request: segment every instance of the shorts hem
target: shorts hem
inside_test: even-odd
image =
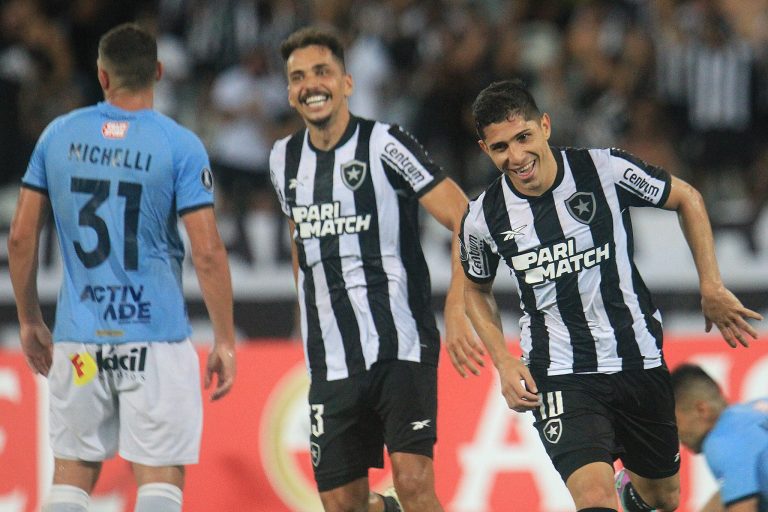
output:
[[[434,460],[434,446],[437,441],[433,438],[428,439],[424,439],[424,444],[419,443],[414,446],[404,447],[400,447],[391,449],[387,448],[387,452],[391,455],[394,453],[400,453],[417,455],[421,455]],[[426,442],[430,442],[429,446],[426,446]]]
[[[66,454],[58,453],[54,451],[53,454],[54,458],[65,460],[73,461],[94,462],[94,463],[103,462],[112,458],[115,455],[94,456],[86,457],[82,457],[75,454]]]
[[[583,448],[564,453],[557,457],[558,461],[551,459],[563,482],[567,482],[568,478],[577,470],[589,464],[596,462],[604,462],[612,466],[614,458],[602,448],[594,448]]]
[[[648,472],[644,471],[637,471],[630,466],[624,465],[625,468],[643,478],[650,479],[662,479],[671,477],[679,473],[679,467],[665,471]]]
[[[120,457],[128,462],[140,464],[145,466],[154,467],[179,466],[194,465],[199,463],[199,457],[176,459],[172,459],[168,461],[159,461],[156,459],[152,460],[145,457],[137,457],[121,452]]]
[[[315,475],[317,487],[319,492],[326,492],[341,487],[354,481],[360,478],[367,477],[369,468],[357,468],[355,469],[350,469],[342,473],[338,473],[328,476],[321,476]]]

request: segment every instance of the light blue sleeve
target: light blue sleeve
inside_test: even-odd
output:
[[[209,158],[201,140],[189,130],[181,128],[175,142],[174,164],[176,175],[175,185],[176,209],[180,215],[199,208],[213,205],[214,201],[213,189],[214,185]]]
[[[22,180],[23,185],[39,191],[47,193],[48,189],[48,183],[45,163],[47,150],[52,133],[56,131],[57,119],[47,126],[39,138],[34,149]]]
[[[726,505],[753,495],[759,495],[760,491],[759,473],[768,471],[760,466],[766,463],[765,453],[755,448],[763,441],[757,439],[753,429],[745,428],[732,418],[725,418],[726,421],[717,424],[717,431],[713,431],[706,439],[703,449],[707,461],[719,485],[722,502]]]

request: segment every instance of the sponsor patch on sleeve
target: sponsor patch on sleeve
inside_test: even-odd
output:
[[[210,169],[205,166],[201,171],[201,182],[206,190],[212,191],[214,186],[214,182],[212,173]]]
[[[666,184],[663,180],[654,177],[637,167],[630,166],[625,168],[619,177],[618,185],[629,192],[653,204],[658,204],[663,195]]]

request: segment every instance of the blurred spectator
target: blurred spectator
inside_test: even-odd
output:
[[[257,46],[248,52],[244,52],[240,62],[217,76],[212,85],[210,97],[211,120],[216,125],[211,131],[210,150],[214,174],[225,202],[224,208],[233,214],[236,227],[235,237],[229,250],[249,263],[253,261],[249,232],[246,228],[247,213],[252,210],[272,211],[275,205],[269,177],[269,152],[273,141],[284,132],[277,132],[278,125],[290,116],[289,106],[285,98],[286,83],[282,73],[270,70],[265,48]]]
[[[760,175],[766,170],[754,168],[760,134],[755,132],[753,126],[758,114],[758,96],[756,59],[750,43],[733,30],[728,19],[720,9],[720,4],[713,0],[702,0],[695,4],[698,24],[694,27],[688,47],[686,68],[689,130],[687,138],[687,158],[692,171],[691,180],[703,193],[713,214],[715,228],[735,226],[743,228],[749,247],[754,251],[758,250],[752,232],[752,226],[761,207],[761,199],[745,191],[761,182]],[[741,209],[732,199],[747,195],[747,200]]]
[[[45,126],[57,116],[82,104],[82,96],[75,80],[73,55],[67,35],[56,22],[50,19],[33,2],[14,0],[4,4],[0,13],[0,22],[5,46],[0,55],[0,86],[3,90],[3,131],[8,127],[10,133],[3,140],[3,151],[9,153],[9,171],[3,177],[16,183],[23,172],[35,142]]]
[[[736,227],[746,234],[753,250],[759,250],[751,234],[768,197],[768,140],[760,136],[768,130],[768,0],[514,0],[139,0],[130,3],[113,0],[0,0],[0,157],[8,165],[3,180],[17,180],[40,129],[60,111],[102,99],[93,72],[97,35],[118,22],[140,18],[142,24],[155,27],[166,78],[157,94],[158,108],[196,128],[210,145],[225,208],[236,215],[233,253],[253,262],[249,247],[258,246],[247,216],[270,214],[272,198],[264,195],[266,149],[275,137],[290,131],[282,87],[283,73],[278,47],[285,36],[301,25],[332,24],[348,38],[347,64],[356,79],[351,108],[356,114],[411,126],[434,158],[470,193],[484,186],[495,174],[476,147],[474,128],[467,115],[472,97],[490,81],[515,77],[525,79],[545,111],[558,113],[551,142],[574,141],[579,145],[622,146],[694,181],[707,195],[716,229]]]

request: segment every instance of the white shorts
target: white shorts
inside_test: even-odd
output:
[[[191,342],[186,340],[181,342],[138,342],[115,344],[93,344],[58,342],[54,344],[53,364],[48,376],[50,404],[50,429],[53,452],[57,458],[91,461],[102,461],[113,457],[118,450],[122,459],[150,466],[167,466],[193,464],[198,462],[202,429],[202,403],[198,356]]]

